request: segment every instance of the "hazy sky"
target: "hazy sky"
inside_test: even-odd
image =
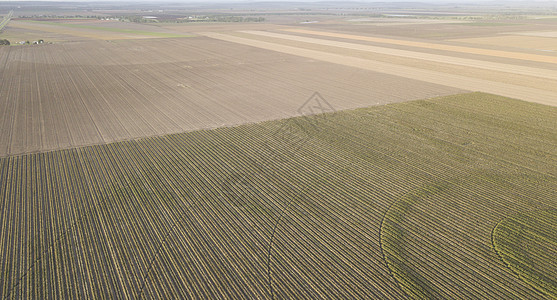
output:
[[[134,0],[63,0],[0,0],[0,2],[19,1],[49,1],[58,2],[62,1],[79,2],[155,2],[162,2],[185,3],[239,3],[262,2],[338,2],[343,2],[340,0]],[[531,1],[521,0],[509,0],[505,1],[499,0],[347,0],[347,2],[399,2],[432,3],[430,2],[439,3],[455,3],[470,2],[474,3],[497,2],[497,3],[508,2],[512,3],[515,2],[557,2],[557,0],[535,0]]]
[[[190,3],[194,4],[199,3],[245,3],[268,2],[296,2],[300,3],[307,2],[344,2],[341,0],[0,0],[0,2],[29,1],[42,1],[65,2],[127,2],[131,3],[135,2],[146,3],[157,3],[161,2],[170,3],[183,3],[185,4]],[[363,3],[378,2],[393,2],[428,3],[434,3],[438,4],[445,3],[449,4],[456,3],[492,3],[496,4],[513,3],[522,5],[526,3],[536,4],[537,3],[544,3],[548,4],[555,3],[557,6],[557,0],[348,0],[345,2],[359,2]]]

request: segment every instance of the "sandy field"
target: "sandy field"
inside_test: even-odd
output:
[[[259,31],[242,31],[249,34],[265,36],[316,44],[338,47],[348,49],[384,54],[403,57],[457,65],[512,73],[532,76],[550,79],[557,79],[557,71],[521,66],[485,61],[462,58],[452,56],[442,55],[396,49],[392,48],[365,45],[320,39],[274,33]]]
[[[383,73],[408,78],[419,78],[421,81],[443,85],[466,90],[479,91],[496,94],[549,105],[557,105],[557,93],[539,89],[462,76],[417,68],[398,65],[394,64],[330,53],[328,52],[311,50],[273,43],[266,42],[217,33],[206,33],[207,36],[217,39],[251,46],[314,59]]]
[[[397,39],[392,39],[376,37],[328,32],[299,29],[289,29],[285,31],[296,33],[303,33],[327,37],[338,37],[346,39],[369,41],[395,45],[410,46],[420,48],[429,49],[476,54],[490,56],[525,60],[537,62],[550,63],[557,64],[557,57],[519,53],[514,52],[466,47],[441,44]]]
[[[458,39],[450,40],[452,41],[472,44],[487,45],[509,47],[520,49],[530,49],[540,51],[544,51],[553,52],[557,50],[557,35],[554,37],[530,36],[526,35],[505,35],[503,36],[497,36],[477,38]]]
[[[525,36],[542,37],[557,38],[557,31],[526,31],[524,32],[518,32],[508,33],[511,34],[521,35]]]
[[[342,55],[400,65],[463,76],[516,85],[557,92],[557,82],[554,80],[508,72],[508,70],[502,71],[495,71],[482,68],[477,68],[468,66],[444,63],[380,53],[333,46],[329,46],[321,44],[300,42],[289,39],[281,39],[267,36],[250,34],[243,32],[231,32],[227,34],[252,39],[306,49],[327,52]],[[549,67],[547,64],[538,63],[540,68]],[[507,59],[503,63],[508,64],[513,61]],[[515,61],[517,63],[524,63],[524,61]],[[527,64],[521,64],[520,66],[529,65]],[[337,38],[332,41],[337,41]]]

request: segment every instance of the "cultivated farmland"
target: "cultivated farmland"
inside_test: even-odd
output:
[[[537,273],[552,279],[553,267],[537,269],[535,274],[523,268],[519,277],[514,270],[518,264],[510,260],[516,235],[503,233],[519,226],[504,220],[522,220],[521,213],[536,219],[525,232],[534,241],[541,224],[552,221],[557,189],[556,108],[486,94],[472,93],[439,98],[386,105],[321,115],[170,135],[42,153],[0,158],[0,210],[2,262],[0,298],[50,297],[97,298],[104,296],[159,298],[197,297],[250,298],[330,297],[345,298],[404,298],[408,296],[428,296],[444,298],[505,298],[544,299],[556,295],[550,290],[535,287]],[[531,259],[519,263],[548,261],[542,251],[532,248]],[[552,247],[555,230],[548,231],[549,239],[539,240],[541,247]],[[536,283],[547,287],[547,280]]]
[[[0,14],[9,16],[1,24],[0,39],[11,40],[11,46],[0,46],[0,299],[553,299],[557,298],[557,218],[557,57],[554,52],[557,21],[544,3],[518,10],[468,6],[379,3],[331,2],[291,7],[279,2],[219,5],[163,3],[111,4],[86,1],[62,7],[49,2],[31,5],[0,2]]]
[[[72,41],[81,40],[110,40],[133,39],[158,38],[186,37],[187,35],[181,34],[177,34],[167,30],[134,24],[131,28],[120,22],[115,21],[111,22],[89,21],[70,22],[28,21],[17,20],[10,24],[11,28],[22,29],[41,32],[43,33],[60,35],[64,36],[66,40]]]
[[[248,36],[226,33],[203,33],[211,38],[289,54],[362,69],[375,71],[405,78],[420,78],[420,80],[466,90],[486,92],[551,105],[557,105],[557,93],[553,90],[557,80],[557,71],[552,69],[557,61],[554,57],[499,51],[491,51],[483,49],[474,49],[477,54],[482,53],[487,56],[496,56],[500,58],[530,60],[534,62],[545,62],[545,68],[540,69],[511,64],[492,63],[484,57],[480,60],[463,59],[453,55],[449,56],[434,55],[420,51],[409,51],[369,46],[358,44],[270,33],[249,31],[244,31]],[[486,68],[489,72],[479,76],[464,76],[459,73],[454,74],[452,70],[431,70],[428,64],[417,66],[408,66],[398,60],[400,56],[417,60],[440,62],[450,65],[458,65],[476,71]],[[454,51],[468,49],[461,47],[449,47],[445,45],[419,43],[404,41],[395,41],[392,45],[407,44],[423,48],[430,47]],[[537,80],[550,80],[550,87],[532,85],[524,82],[510,83],[517,80],[509,79],[514,75],[527,77],[527,83],[530,79]],[[389,52],[391,57],[395,57],[395,62],[384,61],[371,55],[360,57],[360,52],[385,54]],[[366,40],[370,38],[348,35],[339,35],[348,38]],[[335,36],[339,34],[317,32],[309,32],[316,35]],[[354,50],[358,49],[359,53],[339,51],[337,48]],[[493,71],[503,72],[502,78],[489,76],[493,76]],[[315,49],[316,44],[327,47],[323,49]],[[308,32],[301,29],[293,32]],[[298,42],[294,46],[291,41]],[[314,45],[307,48],[307,44]],[[270,36],[273,40],[269,41]]]
[[[161,39],[154,43],[149,40],[89,41],[52,45],[9,47],[0,48],[0,60],[2,79],[0,86],[0,156],[52,150],[157,135],[282,118],[295,115],[299,105],[315,91],[326,93],[328,101],[337,109],[353,108],[456,93],[462,90],[410,79],[406,80],[371,71],[365,71],[250,47],[203,37],[193,37],[180,39]]]
[[[510,216],[504,219],[494,228],[493,235],[493,242],[496,250],[503,260],[516,275],[528,282],[535,288],[544,293],[553,297],[557,296],[557,262],[554,260],[557,255],[557,249],[555,246],[557,243],[557,210],[553,209],[534,210]]]

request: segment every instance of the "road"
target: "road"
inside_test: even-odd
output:
[[[13,10],[9,12],[8,15],[5,16],[0,23],[0,31],[3,30],[4,27],[8,24],[11,19],[11,18],[13,15]]]

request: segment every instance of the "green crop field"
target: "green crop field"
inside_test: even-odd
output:
[[[0,269],[0,298],[73,298],[90,299],[106,297],[135,298],[336,298],[387,299],[416,298],[465,299],[549,299],[555,296],[555,259],[546,249],[555,249],[555,210],[557,206],[557,108],[480,93],[472,93],[210,130],[205,130],[48,152],[0,158]]]
[[[536,288],[550,296],[557,297],[557,262],[555,258],[557,255],[557,210],[554,209],[550,210],[536,210],[503,219],[494,230],[494,246],[497,250],[502,258],[515,273]]]

